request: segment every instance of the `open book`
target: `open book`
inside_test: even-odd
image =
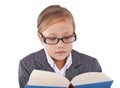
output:
[[[70,82],[67,78],[66,78],[63,76],[56,73],[46,71],[38,70],[33,70],[33,72],[31,74],[28,82],[25,86],[25,88],[110,88],[112,84],[113,80],[112,80],[107,76],[103,73],[101,72],[91,72],[83,73],[74,77]]]

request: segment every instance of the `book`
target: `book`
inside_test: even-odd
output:
[[[105,74],[101,72],[89,72],[80,74],[76,76],[70,81],[65,77],[56,73],[52,72],[45,71],[39,70],[33,70],[29,78],[28,82],[25,86],[25,88],[110,88],[113,82],[113,80]]]

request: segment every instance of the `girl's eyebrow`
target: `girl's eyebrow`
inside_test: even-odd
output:
[[[50,33],[46,36],[57,36],[57,34],[55,33]]]
[[[68,34],[72,32],[70,31],[65,31],[67,32],[63,32],[63,34]],[[57,33],[51,33],[49,34],[56,35],[57,35]]]
[[[65,33],[64,31],[61,35],[61,36],[56,35],[59,33],[54,33],[52,32],[45,36],[48,37],[60,37],[69,36],[73,34],[75,32],[67,31]]]

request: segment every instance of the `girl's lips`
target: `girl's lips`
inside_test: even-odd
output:
[[[66,53],[66,51],[58,51],[55,53]]]

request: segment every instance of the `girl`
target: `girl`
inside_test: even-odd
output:
[[[57,73],[64,76],[70,80],[75,76],[82,73],[89,72],[100,72],[102,71],[97,59],[96,59],[92,57],[78,52],[72,49],[73,42],[76,41],[75,24],[74,19],[71,13],[65,8],[58,5],[51,5],[44,9],[39,16],[37,21],[38,35],[40,41],[44,47],[45,48],[41,50],[31,54],[27,56],[20,60],[19,67],[19,80],[20,88],[24,88],[24,87],[27,83],[30,75],[33,70],[35,69],[49,71]]]

